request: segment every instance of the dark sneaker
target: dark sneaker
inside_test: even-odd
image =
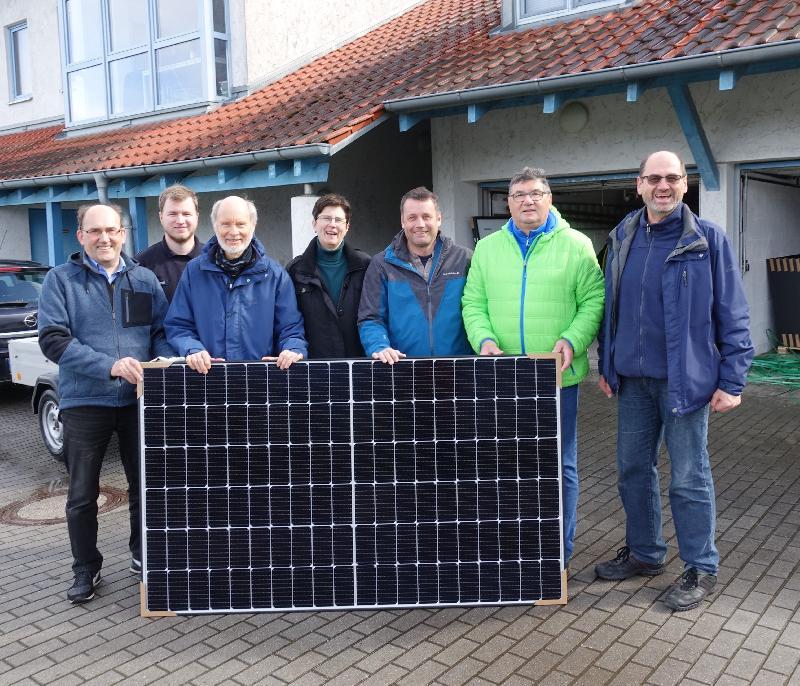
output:
[[[705,597],[713,591],[716,584],[717,577],[711,574],[700,572],[695,567],[689,567],[670,588],[663,600],[668,607],[675,611],[684,611],[693,609],[699,606]]]
[[[138,559],[132,556],[129,571],[140,576],[141,578],[142,572],[142,562]]]
[[[595,572],[597,577],[608,580],[623,580],[637,575],[648,576],[657,576],[664,572],[664,565],[648,563],[640,561],[630,554],[630,549],[627,545],[618,550],[615,558],[611,560],[596,565]]]
[[[101,580],[100,570],[94,574],[88,571],[80,571],[75,574],[73,585],[68,589],[67,596],[68,600],[73,603],[82,603],[91,600],[94,596],[94,590]]]

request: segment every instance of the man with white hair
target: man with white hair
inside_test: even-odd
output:
[[[190,262],[181,278],[165,320],[167,338],[180,356],[184,356],[189,367],[205,375],[210,369],[213,361],[275,359],[280,368],[285,369],[307,354],[302,316],[297,307],[294,287],[286,271],[266,253],[263,245],[254,235],[258,214],[253,203],[241,197],[230,196],[216,202],[212,207],[211,219],[215,235],[205,246],[200,256]]]

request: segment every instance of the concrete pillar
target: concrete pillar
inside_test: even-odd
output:
[[[291,225],[292,247],[292,257],[296,256],[304,252],[311,239],[315,236],[312,223],[312,209],[319,196],[313,195],[305,195],[301,196],[296,196],[291,198]]]
[[[45,202],[47,237],[48,264],[52,266],[56,266],[64,262],[63,223],[61,203],[57,202]]]

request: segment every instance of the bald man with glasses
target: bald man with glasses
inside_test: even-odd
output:
[[[605,274],[605,313],[600,335],[600,388],[609,397],[618,396],[618,430],[617,447],[618,489],[626,514],[626,542],[614,558],[596,565],[597,577],[616,581],[635,576],[655,576],[663,573],[667,547],[663,536],[658,461],[662,440],[666,442],[671,464],[670,503],[684,572],[663,597],[663,602],[675,612],[697,608],[716,585],[719,557],[715,542],[715,496],[707,443],[709,409],[724,413],[738,406],[754,352],[749,333],[749,314],[737,261],[722,229],[694,214],[682,201],[688,187],[685,165],[673,152],[661,151],[648,155],[641,163],[636,188],[645,206],[627,216],[609,235]]]
[[[142,377],[141,361],[174,354],[164,338],[163,322],[167,309],[167,299],[155,275],[122,251],[126,235],[119,206],[94,204],[79,207],[77,238],[83,249],[70,256],[69,261],[48,271],[39,301],[39,344],[45,356],[59,366],[60,417],[63,423],[65,463],[70,477],[66,516],[73,558],[74,580],[66,595],[73,604],[90,601],[100,580],[103,557],[97,548],[99,479],[105,451],[114,432],[118,436],[121,461],[128,481],[131,571],[141,574],[141,542],[139,504],[139,433],[135,386]]]

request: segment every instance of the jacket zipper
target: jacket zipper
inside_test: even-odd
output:
[[[542,234],[536,236],[529,247],[523,260],[522,280],[520,304],[520,334],[521,354],[526,355],[525,340],[525,326],[524,328],[525,317],[524,313],[525,309],[525,302],[527,279],[527,267],[528,261],[533,252],[538,241]]]
[[[638,347],[640,372],[643,376],[644,367],[643,350],[643,336],[641,322],[642,322],[644,305],[644,292],[645,280],[652,247],[652,242],[651,227],[648,221],[646,225],[646,233],[648,241],[648,249],[641,278],[641,290],[638,327],[639,333],[639,343]]]

